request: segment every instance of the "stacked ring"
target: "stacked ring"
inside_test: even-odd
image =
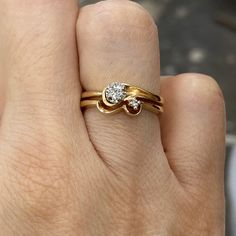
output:
[[[104,88],[102,92],[96,91],[86,91],[82,93],[81,102],[81,109],[85,108],[92,107],[96,106],[101,113],[108,114],[112,114],[120,112],[123,110],[129,115],[136,116],[140,114],[143,108],[144,109],[158,114],[163,112],[163,108],[164,102],[163,98],[148,91],[135,86],[129,85],[125,83],[117,82],[113,82]]]

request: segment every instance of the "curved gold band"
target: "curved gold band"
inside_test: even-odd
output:
[[[158,114],[163,112],[163,108],[164,102],[163,98],[148,91],[135,86],[129,85],[124,83],[114,82],[106,87],[102,92],[96,91],[86,91],[82,93],[81,102],[81,108],[97,107],[100,112],[107,114],[111,114],[120,112],[123,110],[129,115],[138,115],[144,109]]]

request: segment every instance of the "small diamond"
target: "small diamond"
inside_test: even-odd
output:
[[[130,98],[128,103],[130,107],[131,107],[135,110],[139,110],[138,109],[141,103],[141,101],[140,101],[135,98]]]
[[[126,96],[126,86],[123,84],[119,82],[115,82],[109,85],[108,86],[105,91],[105,94],[107,101],[113,104],[117,104],[124,100],[124,99]]]

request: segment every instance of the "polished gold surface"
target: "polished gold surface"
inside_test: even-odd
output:
[[[163,112],[163,108],[164,102],[163,98],[148,91],[135,86],[123,83],[115,82],[105,87],[102,92],[98,91],[86,91],[82,93],[81,102],[81,107],[82,109],[94,107],[97,107],[99,111],[105,114],[114,114],[119,112],[124,111],[129,115],[136,116],[140,114],[143,108],[147,110],[154,113],[159,114]],[[120,101],[116,101],[120,94],[124,95]],[[124,87],[124,89],[121,89],[122,85]]]

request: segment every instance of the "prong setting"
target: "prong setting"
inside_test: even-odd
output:
[[[132,97],[128,99],[128,104],[131,108],[135,110],[139,110],[141,104],[141,100],[140,102],[137,98],[134,97]]]
[[[126,88],[125,84],[118,82],[113,82],[105,88],[105,97],[108,103],[109,102],[111,104],[118,104],[122,102],[123,102],[127,95]]]

